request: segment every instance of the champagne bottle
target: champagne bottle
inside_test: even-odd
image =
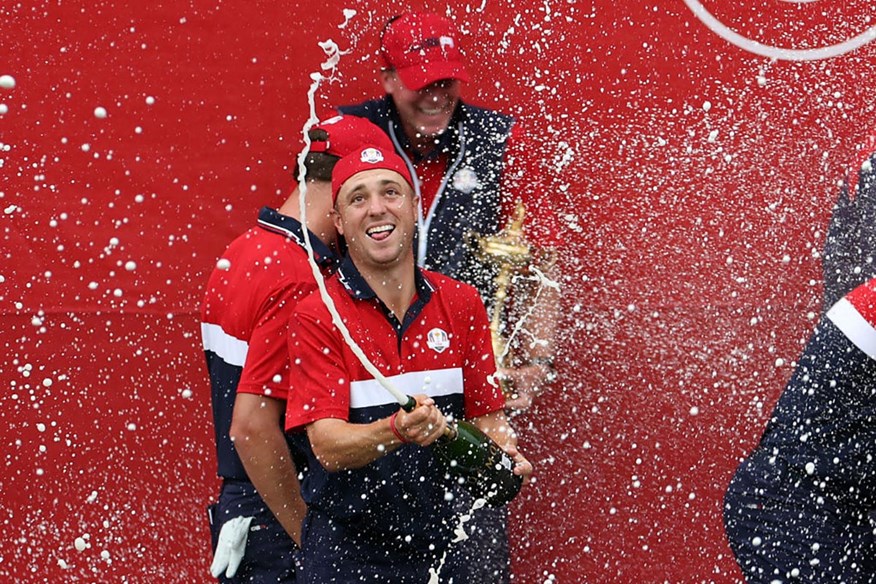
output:
[[[448,432],[433,444],[433,449],[450,474],[457,476],[468,490],[477,498],[484,498],[489,506],[498,507],[511,501],[520,492],[523,478],[513,473],[514,462],[508,454],[503,450],[487,435],[473,424],[463,420],[448,422]]]
[[[519,492],[522,486],[523,478],[513,473],[514,463],[510,456],[487,435],[473,424],[463,420],[448,420],[445,434],[432,445],[433,451],[446,469],[448,473],[459,478],[463,485],[477,498],[484,498],[489,506],[498,507],[511,501]],[[416,406],[416,401],[410,396],[407,403],[401,406],[407,411],[412,411]]]

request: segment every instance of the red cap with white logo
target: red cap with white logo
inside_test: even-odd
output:
[[[464,64],[464,57],[460,48],[458,32],[449,20],[433,13],[417,12],[405,14],[389,22],[384,31],[381,41],[381,51],[386,67],[395,70],[406,88],[415,91],[440,80],[455,79],[467,82],[469,77]]]
[[[310,152],[321,152],[339,157],[343,157],[362,146],[371,144],[392,150],[392,143],[386,133],[367,119],[355,116],[335,116],[316,125],[314,129],[323,130],[327,135],[327,141],[311,141]]]
[[[373,145],[368,145],[359,148],[339,160],[334,167],[332,174],[332,185],[333,201],[336,201],[341,187],[357,173],[375,169],[385,169],[397,172],[407,181],[408,185],[412,185],[411,175],[403,160],[391,149]]]

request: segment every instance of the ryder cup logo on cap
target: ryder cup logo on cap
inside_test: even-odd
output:
[[[365,148],[361,153],[360,160],[365,163],[374,164],[384,161],[384,156],[378,149],[374,148]]]
[[[391,148],[384,148],[374,144],[362,145],[352,152],[339,160],[332,171],[332,184],[333,200],[336,200],[343,184],[357,174],[363,172],[382,169],[398,173],[413,191],[411,175],[404,161]]]
[[[440,354],[450,346],[449,337],[445,331],[439,328],[434,328],[427,333],[427,346]]]
[[[439,36],[424,39],[420,42],[416,42],[409,47],[408,52],[417,52],[421,55],[425,55],[427,49],[431,48],[438,47],[442,50],[451,49],[455,48],[456,46],[453,38],[448,36]]]

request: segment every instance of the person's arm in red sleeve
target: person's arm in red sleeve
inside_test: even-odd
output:
[[[298,478],[284,434],[284,424],[289,366],[289,355],[287,345],[288,324],[292,309],[303,294],[301,287],[287,283],[269,294],[261,311],[261,315],[252,335],[234,406],[230,435],[249,478],[263,500],[292,539],[300,545],[301,525],[307,509],[300,495]]]
[[[366,424],[351,423],[340,419],[324,418],[307,425],[307,434],[315,456],[328,472],[362,468],[407,443],[428,446],[444,434],[446,422],[444,417],[430,397],[421,394],[414,396],[418,405],[409,413],[400,408],[394,415]]]
[[[526,303],[530,307],[521,315],[525,320],[520,332],[512,366],[501,370],[501,374],[512,381],[513,390],[506,403],[507,409],[522,411],[530,407],[534,398],[555,381],[554,355],[560,316],[561,296],[560,283],[562,275],[557,256],[560,232],[559,221],[552,204],[553,194],[545,186],[547,173],[543,166],[546,162],[531,155],[537,150],[530,147],[523,128],[518,122],[512,127],[507,146],[502,185],[503,193],[503,224],[507,224],[521,202],[524,206],[524,236],[537,251],[526,289],[532,297]]]
[[[315,288],[315,284],[304,284],[288,278],[267,289],[262,289],[259,293],[263,297],[248,345],[247,355],[238,385],[237,392],[255,394],[285,401],[287,397],[289,372],[288,333],[288,323],[298,302]]]

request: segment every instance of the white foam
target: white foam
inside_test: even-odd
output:
[[[480,498],[475,500],[469,512],[463,514],[458,518],[458,522],[454,530],[455,538],[452,540],[451,545],[467,540],[470,536],[465,530],[464,525],[471,520],[475,511],[483,507],[486,503],[486,499]],[[430,567],[429,572],[430,576],[428,584],[440,584],[439,576],[451,548],[449,547],[444,553],[437,567]]]
[[[322,299],[330,313],[334,324],[342,335],[346,343],[368,372],[401,404],[407,403],[407,396],[391,384],[369,359],[351,336],[326,289],[325,281],[315,260],[309,229],[303,229],[305,247],[308,254],[308,259]],[[311,74],[312,83],[308,91],[309,117],[303,128],[305,147],[298,157],[301,223],[306,226],[306,186],[304,161],[310,150],[309,130],[320,122],[316,115],[315,94],[321,82],[330,78],[320,73],[316,72]],[[340,61],[340,57],[346,53],[339,50],[337,44],[330,40],[318,43],[328,58],[321,65],[321,69],[333,74]]]

